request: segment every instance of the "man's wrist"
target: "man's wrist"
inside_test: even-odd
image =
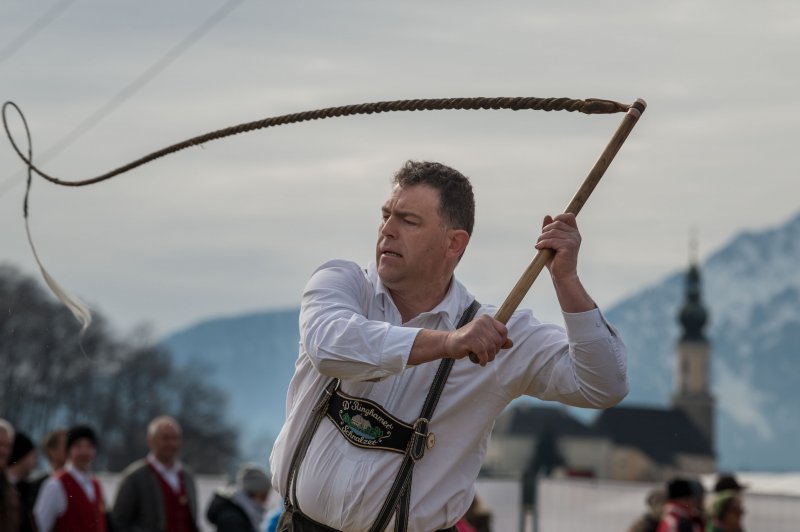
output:
[[[598,307],[597,306],[582,284],[578,275],[575,273],[559,277],[553,276],[553,283],[562,311],[569,313],[576,313],[588,311]]]
[[[428,329],[421,329],[417,335],[408,358],[408,365],[413,366],[447,357],[446,350],[447,339],[450,331],[443,331]]]

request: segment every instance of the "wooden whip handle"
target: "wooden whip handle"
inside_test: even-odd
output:
[[[564,211],[566,213],[578,214],[597,185],[631,131],[646,108],[646,102],[638,98],[629,108],[617,130],[585,179],[581,186]],[[555,253],[549,249],[541,249],[535,256],[494,316],[496,320],[506,324],[523,299],[542,270],[546,266]],[[478,360],[474,354],[470,354],[470,359],[477,364]]]

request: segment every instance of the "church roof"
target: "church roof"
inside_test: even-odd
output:
[[[549,430],[558,436],[595,436],[594,431],[570,415],[564,407],[546,407],[526,405],[512,408],[505,412],[502,416],[509,416],[497,424],[499,431],[507,434],[520,435],[539,435],[545,430]]]
[[[592,427],[598,435],[603,435],[612,440],[615,444],[637,448],[659,463],[665,464],[674,463],[677,454],[714,455],[710,443],[682,409],[676,408],[664,409],[641,407],[615,407],[602,412],[595,421]]]
[[[526,405],[511,408],[502,415],[495,428],[495,434],[540,436],[547,431],[557,438],[566,436],[609,439],[614,445],[637,448],[655,462],[662,464],[674,464],[678,454],[714,456],[710,443],[682,409],[676,408],[669,409],[631,406],[620,406],[602,411],[592,424],[587,426],[572,416],[567,409]]]

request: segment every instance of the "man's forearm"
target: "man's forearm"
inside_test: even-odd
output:
[[[569,313],[576,313],[588,311],[598,307],[584,287],[577,274],[564,279],[552,278],[553,283],[560,306],[563,311]]]
[[[446,342],[448,331],[443,331],[427,329],[423,329],[417,334],[408,358],[408,365],[416,365],[437,360],[446,357]]]

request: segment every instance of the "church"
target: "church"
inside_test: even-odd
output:
[[[710,391],[710,343],[704,332],[708,314],[701,297],[701,276],[696,260],[692,260],[685,279],[685,299],[678,315],[682,333],[676,347],[676,372],[675,387],[670,408],[619,406],[601,412],[591,423],[587,424],[570,414],[568,408],[521,405],[510,407],[497,419],[481,472],[483,476],[520,478],[541,473],[549,475],[596,478],[627,481],[659,482],[677,474],[701,475],[716,471],[714,444],[714,398]]]

